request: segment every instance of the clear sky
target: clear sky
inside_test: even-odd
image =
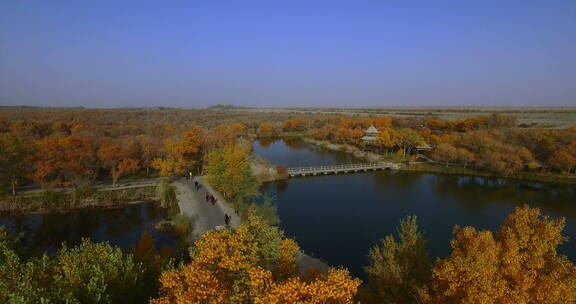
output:
[[[231,1],[209,0],[166,1],[0,0],[0,105],[87,106],[91,107],[156,106],[198,107],[219,103],[249,106],[445,106],[454,105],[517,106],[576,106],[576,0],[496,0],[444,1],[379,0],[317,1],[312,0],[260,1],[241,0]]]

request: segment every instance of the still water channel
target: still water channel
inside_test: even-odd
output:
[[[149,233],[155,241],[158,249],[165,246],[173,247],[177,240],[175,235],[158,231],[154,228],[154,224],[166,217],[167,210],[160,207],[158,202],[146,202],[135,204],[125,205],[118,208],[89,208],[62,213],[21,215],[0,215],[0,226],[4,226],[15,233],[22,233],[24,244],[38,253],[47,252],[51,253],[59,249],[62,242],[66,242],[68,246],[78,245],[82,238],[89,238],[96,242],[108,242],[113,245],[129,250],[134,246],[144,232]]]
[[[576,187],[569,185],[547,184],[503,179],[407,172],[380,171],[376,172],[329,176],[293,178],[287,181],[268,183],[263,186],[264,190],[276,198],[282,227],[290,237],[294,237],[305,251],[333,265],[341,265],[350,269],[357,276],[364,277],[362,269],[368,263],[367,252],[384,236],[395,232],[400,219],[408,215],[416,215],[420,227],[430,240],[429,248],[432,257],[445,257],[450,251],[451,230],[456,225],[470,225],[480,229],[488,229],[495,231],[515,206],[528,205],[541,208],[544,214],[556,217],[566,217],[564,234],[572,239],[558,250],[576,262]],[[300,166],[325,165],[359,162],[348,154],[330,151],[298,140],[279,140],[262,142],[256,141],[253,145],[254,153],[269,160],[274,164],[283,164],[289,167]]]

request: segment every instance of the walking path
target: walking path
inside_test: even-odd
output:
[[[140,179],[124,180],[120,181],[114,186],[107,182],[99,182],[91,185],[92,188],[98,191],[112,191],[128,189],[133,188],[139,188],[153,186],[157,186],[160,182],[160,178],[143,178],[145,179]],[[33,185],[17,187],[17,193],[22,194],[33,194],[40,193],[46,190],[38,184],[33,184]],[[62,187],[57,190],[68,191],[72,191],[74,188],[68,188]]]
[[[181,213],[188,216],[194,220],[194,228],[193,233],[195,237],[200,237],[200,235],[215,228],[220,225],[225,225],[224,220],[224,214],[228,214],[231,217],[230,222],[230,226],[234,228],[240,224],[240,219],[220,194],[203,181],[203,176],[192,180],[180,179],[172,183],[176,188],[178,203]],[[312,257],[300,252],[297,257],[296,262],[302,275],[306,274],[307,270],[316,269],[322,272],[327,272],[329,266],[316,258]],[[215,197],[217,201],[215,205],[206,201],[206,194],[207,192]],[[198,181],[202,185],[197,191],[194,185],[194,181]]]
[[[178,205],[182,214],[190,217],[194,222],[194,226],[193,235],[198,236],[217,227],[215,226],[225,225],[225,213],[231,217],[230,224],[231,227],[238,227],[240,220],[231,207],[227,206],[225,200],[215,191],[209,186],[202,181],[202,178],[196,178],[193,180],[180,179],[172,183],[176,188]],[[210,202],[206,201],[206,192],[213,196],[218,200],[214,205]],[[202,186],[196,191],[193,181],[198,181]]]

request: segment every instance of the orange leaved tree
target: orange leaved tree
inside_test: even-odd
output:
[[[135,172],[139,170],[140,168],[140,161],[137,159],[131,158],[127,158],[129,159],[124,159],[119,162],[112,170],[111,174],[113,179],[113,185],[116,185],[117,180],[122,176],[126,175],[126,174]]]
[[[138,159],[136,159],[138,147],[135,142],[130,142],[127,144],[115,143],[108,141],[101,145],[97,152],[98,159],[100,160],[101,164],[105,169],[109,170],[113,180],[114,187],[119,177],[128,173],[136,171],[140,168]]]
[[[67,137],[63,138],[47,137],[35,142],[36,151],[30,158],[34,164],[34,171],[32,178],[38,181],[43,185],[79,186],[83,182],[91,181],[95,178],[97,161],[95,145],[92,139],[88,138]]]
[[[192,168],[200,157],[201,149],[204,142],[203,130],[199,127],[193,127],[181,133],[179,140],[175,141],[171,140],[167,140],[164,144],[163,153],[162,157],[155,158],[152,162],[152,167],[159,171],[160,176],[166,177],[185,174],[186,170],[191,170]]]

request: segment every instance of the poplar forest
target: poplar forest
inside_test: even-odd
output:
[[[558,251],[559,246],[571,242],[565,233],[566,219],[549,215],[528,204],[517,206],[495,230],[454,225],[449,254],[442,257],[431,256],[428,246],[432,241],[418,223],[426,214],[410,215],[397,219],[397,229],[370,246],[362,277],[356,277],[343,265],[325,265],[316,269],[301,261],[307,256],[295,238],[281,229],[276,200],[263,192],[262,183],[279,182],[290,183],[286,164],[273,164],[253,153],[252,141],[263,143],[281,138],[304,140],[320,147],[371,159],[402,164],[401,171],[474,176],[569,185],[576,184],[576,127],[518,123],[518,114],[502,111],[449,119],[434,115],[404,115],[348,112],[274,111],[219,106],[205,109],[105,109],[5,107],[0,109],[0,211],[6,218],[33,215],[66,214],[75,210],[87,210],[91,213],[144,201],[152,202],[169,211],[166,219],[156,226],[176,236],[176,245],[160,247],[147,231],[125,247],[86,237],[74,244],[61,243],[53,250],[43,250],[26,241],[28,232],[0,225],[0,303],[411,303],[576,303],[576,267],[573,260]],[[201,213],[187,217],[183,204],[204,204],[204,208],[221,208],[229,219],[200,233],[197,229],[206,221]],[[373,141],[366,145],[366,130],[372,126],[379,131]],[[183,203],[181,186],[192,190],[192,199]],[[205,188],[206,202],[193,199]]]

